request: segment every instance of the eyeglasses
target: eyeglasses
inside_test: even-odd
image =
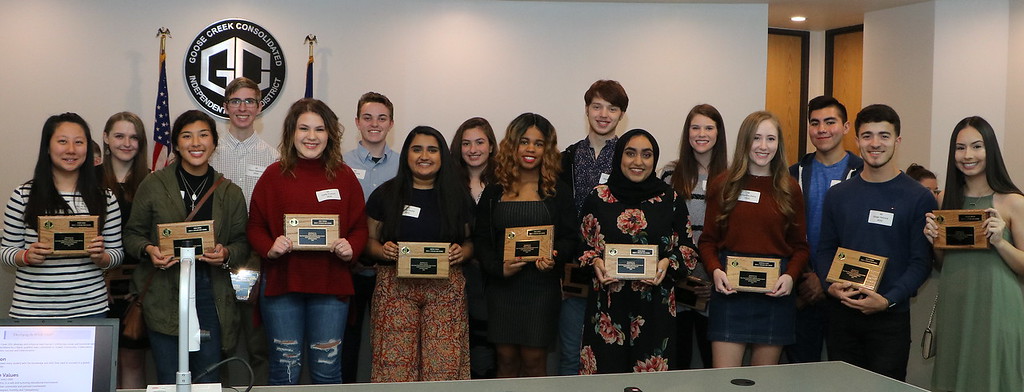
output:
[[[227,101],[228,105],[234,107],[240,107],[243,103],[247,106],[254,106],[259,102],[253,98],[239,99],[241,98],[232,98]]]

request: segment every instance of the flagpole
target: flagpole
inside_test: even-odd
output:
[[[161,27],[157,32],[157,36],[160,40],[159,71],[158,91],[156,99],[156,106],[154,120],[153,138],[154,142],[151,170],[158,169],[157,165],[162,155],[164,156],[164,163],[166,166],[166,156],[169,152],[170,140],[170,120],[168,104],[168,94],[165,65],[166,61],[166,39],[171,36],[170,30],[165,27]],[[168,147],[168,152],[163,152],[164,147]]]
[[[309,54],[307,67],[306,82],[306,87],[304,97],[307,98],[312,98],[312,92],[313,84],[312,75],[314,59],[313,47],[317,42],[317,37],[312,34],[308,34],[303,43],[309,46]]]

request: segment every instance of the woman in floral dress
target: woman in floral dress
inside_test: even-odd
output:
[[[597,186],[585,201],[581,210],[582,222],[583,253],[579,259],[582,265],[593,265],[595,295],[589,295],[582,340],[580,374],[669,371],[669,363],[675,360],[676,338],[676,308],[674,290],[675,281],[684,278],[687,270],[683,265],[696,265],[697,259],[691,237],[685,199],[681,198],[665,183],[653,175],[660,150],[653,136],[645,130],[633,129],[618,139],[612,165],[613,169],[607,184]],[[655,279],[624,281],[610,278],[603,267],[605,244],[645,244],[658,245],[658,262]]]

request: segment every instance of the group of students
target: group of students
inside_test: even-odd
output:
[[[304,363],[313,383],[339,383],[354,378],[362,313],[369,307],[372,382],[458,380],[492,371],[495,377],[546,376],[548,348],[560,344],[559,374],[642,372],[689,368],[695,339],[705,366],[740,366],[749,347],[751,365],[777,364],[784,352],[790,362],[818,361],[826,340],[829,357],[903,380],[910,349],[909,301],[936,262],[943,267],[937,311],[938,352],[933,380],[936,390],[1021,390],[1024,304],[1017,278],[1024,273],[1024,223],[1024,197],[1009,179],[991,126],[978,116],[965,119],[952,132],[943,209],[986,208],[989,251],[934,251],[936,197],[898,169],[894,157],[901,142],[899,116],[887,105],[871,105],[858,112],[854,127],[861,157],[841,148],[849,126],[845,106],[829,96],[809,101],[808,133],[817,151],[788,166],[779,119],[767,111],[753,112],[741,123],[730,163],[722,115],[710,104],[697,105],[687,114],[677,160],[659,168],[660,147],[653,133],[640,129],[615,133],[629,102],[618,81],[597,80],[584,95],[589,134],[560,153],[554,126],[541,115],[527,112],[511,120],[500,143],[487,120],[475,116],[462,124],[449,144],[438,130],[424,125],[410,130],[397,154],[386,145],[395,109],[385,96],[370,92],[359,98],[355,122],[361,137],[357,149],[341,154],[342,127],[335,112],[322,101],[302,98],[289,108],[276,151],[252,132],[262,106],[258,85],[240,77],[225,89],[230,132],[220,135],[212,117],[193,109],[178,116],[170,131],[174,163],[151,174],[146,168],[146,135],[141,121],[130,112],[112,115],[103,131],[102,170],[94,170],[87,122],[71,112],[50,117],[44,125],[34,178],[15,189],[7,205],[0,260],[17,269],[11,318],[118,316],[133,293],[142,296],[148,337],[122,346],[122,387],[144,386],[141,348],[152,347],[159,383],[173,383],[176,368],[178,259],[160,251],[157,224],[212,219],[217,243],[196,259],[196,312],[203,339],[191,362],[194,372],[216,363],[243,340],[273,385],[298,383]],[[54,257],[51,246],[38,242],[38,216],[96,214],[103,229],[87,244],[88,257]],[[876,291],[824,280],[838,247],[889,257],[884,277]],[[400,279],[396,268],[400,242],[447,242],[448,279]],[[300,251],[284,233],[284,214],[338,214],[340,234],[327,251]],[[611,244],[655,245],[658,259],[653,279],[617,280],[604,266],[605,248]],[[780,258],[780,276],[768,293],[738,292],[727,277],[730,255]],[[503,260],[507,228],[553,225],[553,251],[532,262]],[[230,274],[244,268],[261,271],[254,302],[237,303]],[[696,294],[709,300],[706,312],[682,307],[675,298],[689,279],[707,282]],[[122,265],[135,265],[131,288],[111,283],[111,307],[104,278]],[[564,294],[562,285],[573,280],[590,282],[582,293]],[[220,375],[212,372],[195,381],[216,381]]]

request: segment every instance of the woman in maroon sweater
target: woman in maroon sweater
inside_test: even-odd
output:
[[[736,151],[728,171],[719,176],[709,185],[704,230],[699,240],[699,252],[708,272],[713,278],[715,287],[709,307],[710,313],[709,338],[712,342],[713,364],[715,368],[740,366],[747,346],[752,346],[751,365],[777,365],[783,345],[794,343],[795,337],[795,300],[791,294],[793,283],[806,265],[809,257],[802,194],[796,181],[788,174],[780,125],[776,117],[770,113],[761,111],[750,114],[740,126]],[[768,293],[737,292],[728,281],[724,261],[729,256],[762,256],[782,259],[781,275]]]
[[[368,239],[364,201],[359,183],[351,169],[343,163],[340,152],[341,132],[337,116],[325,103],[314,99],[302,99],[293,104],[286,116],[280,149],[281,160],[270,165],[255,186],[251,203],[248,236],[254,250],[263,257],[263,290],[261,298],[261,309],[270,345],[270,369],[269,382],[273,385],[296,384],[301,373],[303,352],[308,353],[311,379],[318,384],[341,383],[340,349],[346,323],[349,297],[354,294],[349,267],[351,261],[358,258]],[[320,214],[338,214],[340,237],[332,242],[330,251],[294,251],[292,241],[284,236],[285,213]]]

